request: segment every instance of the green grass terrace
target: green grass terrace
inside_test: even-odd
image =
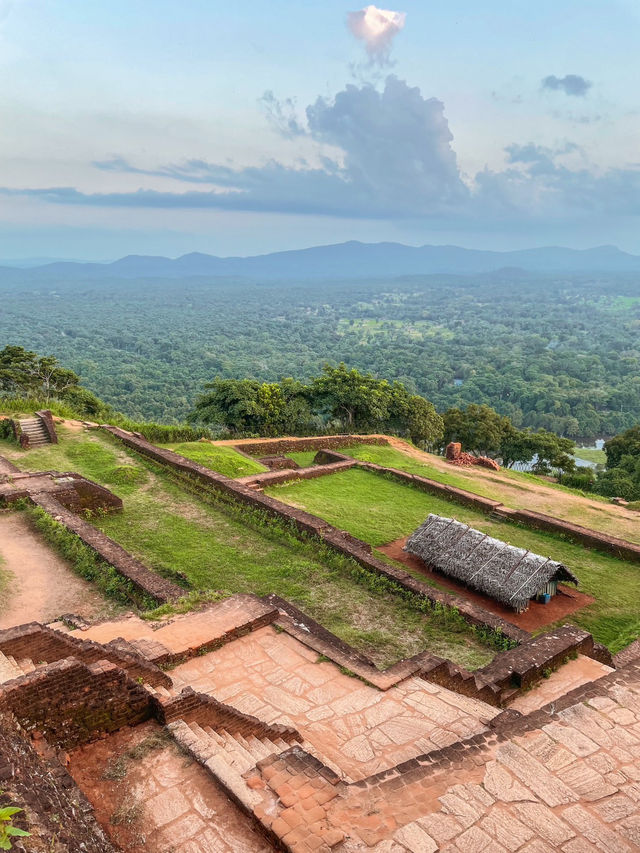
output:
[[[640,635],[640,616],[637,603],[640,599],[640,568],[636,565],[583,547],[554,534],[534,531],[519,525],[494,522],[478,511],[450,502],[384,476],[359,469],[352,469],[317,479],[291,482],[270,487],[265,492],[278,499],[319,516],[376,547],[410,535],[430,513],[456,518],[504,541],[565,563],[580,579],[580,590],[594,597],[596,601],[567,619],[592,632],[596,640],[605,644],[615,653]],[[372,448],[349,448],[367,454]]]
[[[389,591],[347,559],[319,548],[316,542],[299,542],[290,532],[275,523],[258,520],[252,513],[220,500],[213,495],[191,494],[162,467],[132,453],[105,432],[71,429],[62,425],[59,429],[60,443],[25,452],[9,441],[0,440],[0,453],[25,470],[75,471],[106,486],[124,499],[124,512],[93,519],[93,523],[155,571],[167,574],[182,572],[194,589],[223,593],[247,592],[259,595],[276,593],[294,603],[324,626],[384,667],[426,649],[471,669],[486,665],[496,653],[455,613],[424,612],[415,600],[405,600]],[[251,461],[229,448],[224,450],[197,441],[189,447],[214,470],[242,475]],[[325,477],[321,481],[329,486],[333,478]]]

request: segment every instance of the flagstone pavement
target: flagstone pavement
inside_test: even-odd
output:
[[[319,659],[318,654],[290,636],[267,626],[208,654],[194,658],[172,670],[171,675],[177,687],[186,684],[263,721],[294,726],[315,749],[320,759],[329,759],[332,766],[339,768],[344,779],[358,780],[421,754],[438,749],[485,730],[489,721],[500,711],[496,708],[413,677],[383,692],[341,672],[335,664]]]

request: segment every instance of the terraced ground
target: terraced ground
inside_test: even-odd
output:
[[[331,553],[323,554],[315,544],[303,544],[273,523],[269,527],[256,523],[254,517],[220,502],[209,503],[172,481],[164,470],[132,454],[105,433],[66,427],[59,428],[60,443],[25,452],[10,442],[0,440],[0,455],[6,456],[24,470],[76,471],[106,486],[124,498],[124,512],[94,519],[94,524],[153,569],[162,572],[182,572],[194,588],[211,591],[269,593],[274,592],[294,602],[333,632],[384,666],[427,649],[474,669],[490,661],[494,653],[455,613],[450,616],[425,614],[414,604],[389,594],[353,571],[353,564]],[[224,454],[224,462],[246,463],[244,456]]]
[[[592,632],[597,641],[607,644],[615,653],[640,635],[640,620],[637,604],[640,599],[640,566],[583,547],[554,534],[530,530],[522,526],[492,521],[480,512],[423,492],[402,483],[359,469],[352,469],[334,475],[311,480],[297,481],[271,487],[266,492],[276,498],[320,516],[376,547],[408,535],[415,530],[430,512],[458,519],[509,543],[551,557],[566,564],[580,579],[580,590],[596,598],[596,602],[568,619]],[[419,473],[417,462],[409,457],[401,460],[399,451],[377,446],[362,446],[344,451],[376,461],[383,459],[387,464],[392,458],[396,466]]]
[[[496,472],[478,467],[462,468],[452,466],[442,457],[422,451],[402,440],[389,437],[392,446],[374,445],[359,445],[343,448],[342,452],[359,459],[421,475],[502,502],[508,507],[533,510],[555,516],[633,542],[640,543],[640,514],[612,504],[605,498],[565,487],[535,475],[504,469]],[[312,465],[314,451],[288,454],[302,465]]]

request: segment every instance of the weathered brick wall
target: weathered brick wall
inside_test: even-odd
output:
[[[633,543],[568,522],[558,518],[526,510],[517,510],[509,515],[514,520],[532,528],[560,533],[587,547],[610,553],[617,557],[634,562],[640,562],[640,545]]]
[[[293,437],[275,440],[255,441],[238,443],[237,449],[248,455],[279,455],[299,451],[346,447],[362,444],[388,445],[387,439],[377,436],[355,435],[347,434],[345,435],[304,437],[297,438]]]
[[[58,444],[58,439],[54,424],[53,415],[50,410],[40,410],[35,413],[36,417],[38,417],[43,424],[52,444]]]
[[[29,831],[32,836],[23,840],[24,846],[14,843],[14,851],[27,850],[31,853],[51,853],[55,838],[55,850],[61,853],[115,853],[114,849],[95,820],[91,806],[62,765],[52,758],[42,758],[20,731],[12,715],[0,715],[0,785],[4,793],[0,795],[0,806],[13,805],[25,811],[13,821],[20,827]]]
[[[188,722],[196,722],[202,726],[209,726],[217,731],[225,730],[232,735],[240,734],[244,737],[254,736],[258,738],[280,738],[289,743],[300,742],[303,738],[295,728],[277,724],[268,724],[251,715],[245,714],[234,708],[220,702],[210,695],[199,693],[189,687],[184,689],[180,695],[171,698],[155,697],[156,714],[161,723],[166,724],[178,719]]]
[[[171,686],[172,682],[169,676],[158,667],[133,650],[125,651],[118,647],[114,642],[103,645],[71,635],[62,633],[36,622],[5,629],[0,631],[0,651],[18,660],[27,658],[37,663],[52,663],[72,656],[87,664],[106,659],[123,669],[134,679],[140,679],[153,686]]]
[[[112,732],[126,725],[136,725],[150,717],[152,710],[150,694],[140,685],[130,679],[125,672],[106,660],[87,665],[74,658],[68,658],[39,668],[17,679],[5,683],[0,689],[0,711],[12,713],[26,732],[37,731],[42,732],[52,744],[68,750],[97,739],[104,733]]]
[[[320,464],[304,468],[277,470],[271,470],[267,472],[237,478],[236,482],[246,485],[250,484],[265,487],[285,482],[313,479],[341,472],[356,466],[357,462],[352,459],[346,459],[324,464]]]

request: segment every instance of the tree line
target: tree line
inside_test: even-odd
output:
[[[611,497],[617,496],[632,501],[640,500],[640,425],[634,426],[605,443],[607,465],[605,470],[577,469],[572,455],[575,449],[573,441],[545,429],[516,428],[510,418],[483,404],[451,407],[440,413],[430,400],[409,391],[401,381],[390,382],[341,363],[336,366],[325,364],[320,374],[305,383],[289,377],[277,382],[218,377],[206,385],[188,418],[191,427],[154,427],[159,441],[166,429],[182,430],[185,438],[206,434],[239,437],[299,435],[387,433],[404,437],[423,449],[441,452],[450,441],[459,441],[466,452],[499,460],[503,466],[510,467],[519,462],[531,463],[531,471],[541,474],[557,473],[564,484]],[[0,351],[0,398],[25,399],[32,405],[49,405],[53,399],[64,403],[80,417],[96,417],[131,425],[129,421],[81,385],[77,374],[61,365],[54,355],[42,356],[18,346],[7,346]]]

